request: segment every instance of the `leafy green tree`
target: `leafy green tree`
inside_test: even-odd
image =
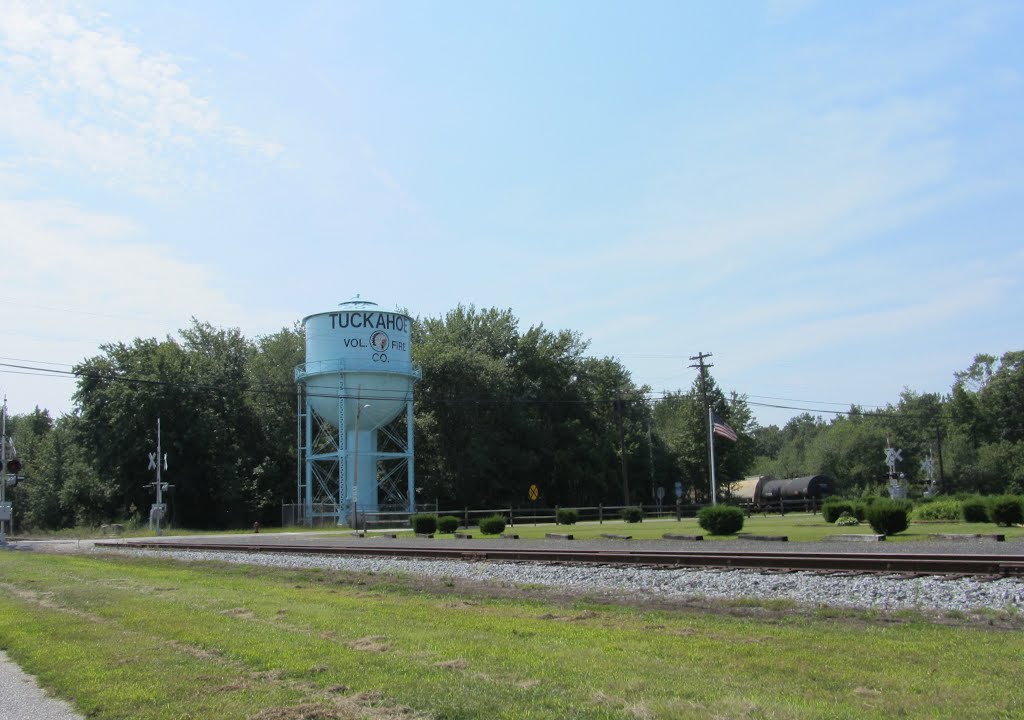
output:
[[[294,502],[296,487],[297,438],[296,433],[296,402],[294,368],[305,360],[305,340],[303,327],[297,324],[291,328],[284,328],[275,333],[258,338],[246,369],[247,401],[257,426],[256,435],[262,440],[254,455],[255,465],[244,483],[243,494],[250,498],[253,513],[264,525],[277,519],[281,501]]]
[[[7,432],[15,447],[17,458],[22,464],[21,477],[28,479],[8,491],[8,498],[13,504],[15,526],[19,527],[25,524],[33,525],[31,505],[33,496],[38,499],[42,498],[46,484],[41,479],[41,465],[48,438],[53,428],[54,423],[48,411],[42,410],[37,406],[31,413],[9,417],[7,421]]]
[[[978,354],[968,369],[957,373],[949,404],[950,426],[945,448],[948,468],[947,479],[954,490],[997,493],[1020,487],[1024,482],[1024,411],[1024,351],[1011,351],[999,358],[986,354]]]
[[[816,433],[807,450],[806,457],[808,462],[805,474],[825,474],[835,479],[837,492],[852,495],[869,488],[875,488],[882,482],[886,468],[884,464],[885,431],[878,418],[871,414],[853,413],[847,416],[838,416],[829,424]]]
[[[685,479],[684,486],[694,489],[699,498],[710,498],[710,475],[708,449],[708,431],[699,376],[687,392],[668,393],[654,408],[654,422],[658,432],[675,461],[680,476]],[[715,446],[716,484],[723,494],[727,494],[730,485],[742,479],[752,467],[758,443],[753,436],[756,426],[744,396],[732,393],[727,397],[710,375],[706,384],[708,401],[715,413],[729,424],[739,436],[736,442],[716,437]]]
[[[245,339],[237,329],[221,329],[195,321],[180,333],[181,340],[136,339],[131,345],[121,343],[102,346],[103,354],[84,361],[75,368],[81,378],[75,397],[83,417],[82,442],[121,514],[129,514],[132,508],[147,508],[154,501],[152,490],[145,487],[155,479],[147,466],[148,453],[155,452],[157,418],[162,422],[162,450],[170,457],[164,480],[174,486],[168,497],[175,523],[198,527],[246,526],[280,501],[279,490],[286,485],[284,470],[289,460],[282,438],[294,436],[293,424],[283,433],[284,406],[293,401],[293,380],[278,385],[293,370],[300,343],[295,332],[271,336],[255,344]],[[276,356],[261,363],[253,362],[260,350]],[[254,401],[253,379],[266,397]],[[294,478],[293,469],[286,476]]]
[[[82,440],[82,420],[77,414],[63,415],[46,435],[33,466],[32,479],[25,486],[25,525],[32,528],[53,529],[76,524],[95,526],[118,516],[113,486],[103,481],[91,463]]]
[[[635,487],[647,486],[651,453],[646,450],[647,407],[643,388],[636,388],[624,367],[615,360],[586,358],[587,343],[576,333],[534,326],[521,333],[512,311],[459,306],[442,317],[421,319],[414,325],[414,359],[423,369],[423,380],[416,393],[416,428],[417,480],[421,497],[441,499],[461,505],[524,503],[529,485],[538,484],[544,504],[586,504],[621,498],[621,446],[618,429],[621,418],[629,476],[643,478]]]

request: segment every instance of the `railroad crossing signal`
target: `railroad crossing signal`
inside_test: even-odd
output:
[[[149,459],[148,470],[157,470],[158,466],[157,453],[152,452],[148,454]],[[166,470],[168,469],[168,465],[167,460],[168,456],[167,453],[164,453],[163,458],[163,469]]]
[[[890,476],[894,476],[896,472],[896,464],[902,460],[901,450],[891,447],[886,447],[885,450],[886,464],[889,469]]]

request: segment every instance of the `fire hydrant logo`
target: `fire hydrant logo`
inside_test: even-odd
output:
[[[385,332],[377,330],[370,336],[370,344],[373,349],[381,353],[386,351],[389,346],[389,337]]]

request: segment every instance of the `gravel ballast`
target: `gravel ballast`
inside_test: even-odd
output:
[[[524,563],[476,562],[288,554],[178,550],[172,551],[137,550],[125,547],[118,552],[141,556],[168,557],[184,561],[217,561],[288,568],[321,568],[331,570],[418,575],[511,585],[539,585],[571,593],[657,599],[728,599],[787,600],[811,607],[829,606],[890,611],[912,610],[972,612],[983,609],[1014,612],[1024,611],[1024,584],[1021,580],[927,577],[902,578],[880,575],[832,576],[809,572],[767,573],[749,570],[711,571],[707,570],[551,565]]]

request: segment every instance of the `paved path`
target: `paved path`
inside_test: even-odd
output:
[[[33,678],[25,673],[0,650],[0,716],[5,720],[83,720],[83,716],[76,713],[69,704],[46,695]]]

